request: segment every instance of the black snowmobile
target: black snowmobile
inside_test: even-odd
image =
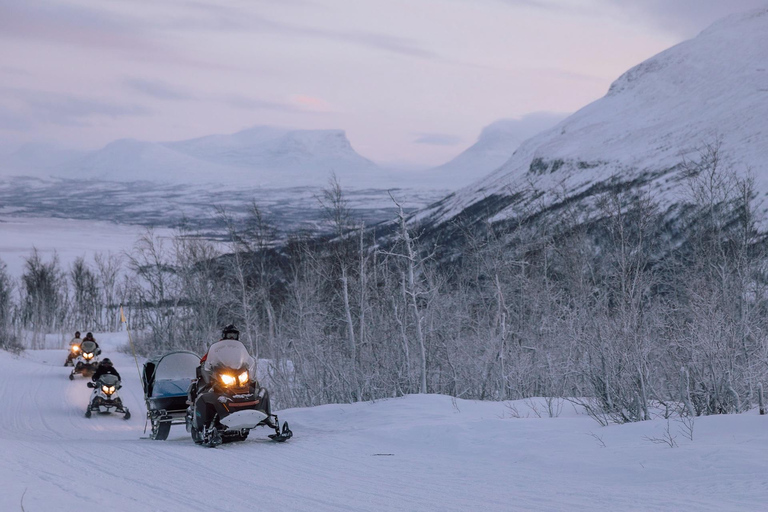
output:
[[[80,345],[80,351],[73,369],[69,376],[69,380],[74,380],[75,374],[80,374],[89,379],[95,372],[99,365],[98,357],[101,353],[101,350],[95,341],[85,340]]]
[[[147,412],[147,419],[151,424],[152,429],[150,435],[150,439],[161,440],[167,439],[172,425],[184,424],[188,405],[187,401],[190,384],[194,381],[196,369],[199,364],[200,359],[197,354],[187,351],[174,351],[153,358],[145,363],[143,369],[142,381]]]
[[[284,442],[293,436],[287,422],[280,427],[278,417],[272,414],[267,390],[259,386],[255,376],[255,362],[242,344],[238,340],[226,339],[212,345],[206,360],[199,369],[199,379],[190,386],[190,404],[186,417],[187,429],[195,443],[214,447],[225,442],[245,440],[251,430],[259,426],[268,426],[276,431],[268,437],[278,442]]]
[[[124,419],[127,420],[131,417],[129,409],[124,407],[122,401],[117,392],[121,387],[121,383],[118,377],[112,374],[105,374],[100,376],[96,382],[87,382],[88,387],[94,389],[94,393],[85,413],[85,418],[90,418],[93,411],[105,414],[113,411],[124,414]]]

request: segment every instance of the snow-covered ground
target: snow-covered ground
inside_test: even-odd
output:
[[[84,257],[88,263],[92,263],[95,253],[110,254],[120,254],[131,249],[138,238],[145,232],[145,228],[141,226],[122,224],[92,220],[1,216],[0,221],[0,258],[7,266],[9,274],[13,276],[21,276],[25,265],[25,261],[35,247],[45,262],[49,261],[56,252],[64,269],[68,269],[70,264],[78,257]],[[157,234],[171,236],[171,229],[160,229]]]
[[[81,377],[69,382],[64,349],[30,351],[19,357],[0,351],[0,510],[22,510],[31,511],[110,510],[114,511],[277,510],[281,511],[648,510],[763,510],[768,496],[768,418],[749,413],[696,419],[692,441],[683,435],[677,422],[669,424],[678,446],[673,448],[645,439],[662,437],[668,422],[661,420],[602,428],[566,403],[559,418],[537,417],[530,402],[499,403],[456,400],[440,395],[418,395],[375,402],[280,411],[280,419],[289,421],[296,436],[283,445],[270,442],[265,429],[255,431],[247,441],[210,449],[194,445],[182,426],[173,427],[168,441],[143,440],[145,411],[139,377],[132,358],[115,350],[127,341],[123,333],[97,337],[125,380],[121,395],[134,416],[128,421],[112,415],[83,418],[90,391]]]

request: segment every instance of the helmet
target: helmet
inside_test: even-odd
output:
[[[93,339],[93,334],[90,332],[88,332],[85,337],[86,338]]]
[[[112,361],[108,358],[104,358],[101,362],[101,364],[109,366],[111,366],[113,365]]]
[[[80,331],[76,331],[75,333],[75,337],[78,338],[79,338],[81,334]]]
[[[228,324],[222,331],[222,339],[239,340],[239,332],[233,324]]]

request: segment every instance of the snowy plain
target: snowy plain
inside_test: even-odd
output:
[[[122,253],[131,250],[136,241],[145,231],[145,227],[101,221],[72,219],[0,216],[0,259],[6,264],[8,273],[15,277],[21,276],[25,267],[25,260],[31,255],[33,248],[37,249],[43,261],[50,261],[56,253],[63,268],[67,269],[78,257],[83,257],[89,264],[93,263],[93,257],[98,253],[105,255]],[[158,235],[168,236],[172,234],[170,229],[155,230]]]
[[[83,415],[90,391],[81,377],[68,381],[63,337],[60,348],[25,352],[21,357],[0,351],[0,502],[0,510],[57,511],[103,510],[122,511],[230,510],[335,511],[700,510],[763,511],[768,494],[768,420],[754,410],[738,415],[696,418],[692,440],[685,436],[678,421],[669,423],[676,448],[647,439],[663,437],[668,422],[662,418],[629,425],[602,427],[564,402],[559,417],[548,418],[543,401],[484,402],[455,399],[439,395],[414,395],[368,403],[334,405],[278,411],[281,420],[289,421],[295,437],[282,445],[268,441],[266,429],[255,430],[247,441],[211,449],[195,445],[182,426],[174,426],[167,442],[144,439],[145,411],[140,381],[133,358],[116,350],[128,341],[125,333],[96,336],[123,376],[122,398],[133,414],[127,422],[119,416],[101,415],[86,419]]]

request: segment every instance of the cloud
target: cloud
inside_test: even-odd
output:
[[[138,78],[126,78],[123,83],[133,90],[155,99],[168,100],[188,100],[193,99],[195,97],[174,87],[159,81],[146,80]]]
[[[530,7],[547,10],[594,17],[607,15],[616,18],[620,18],[635,24],[639,21],[643,21],[656,27],[683,37],[691,37],[719,19],[732,14],[768,6],[765,0],[622,0],[593,0],[589,2],[575,2],[571,0],[491,0],[512,6]]]
[[[636,0],[629,2],[622,0],[606,0],[630,17],[641,16],[661,28],[686,36],[694,35],[715,21],[728,15],[768,6],[765,0],[694,0]]]
[[[0,105],[0,130],[17,131],[27,131],[33,128],[34,125],[27,116],[25,116],[17,111]]]
[[[454,135],[441,133],[420,133],[413,143],[422,144],[444,146],[454,146],[460,144],[463,140],[459,137]]]
[[[230,95],[220,99],[220,101],[236,109],[253,110],[267,110],[283,112],[298,112],[302,110],[296,106],[286,103],[276,102],[250,98],[236,95]]]
[[[115,8],[124,7],[130,0],[114,3],[90,0],[90,4],[74,4],[64,1],[37,0],[33,2],[18,0],[0,0],[0,39],[10,39],[47,42],[123,52],[143,61],[170,62],[174,64],[208,68],[214,67],[216,63],[201,62],[168,44],[168,32],[190,34],[201,31],[212,31],[227,35],[234,33],[255,34],[276,34],[294,38],[330,41],[409,57],[439,61],[441,57],[412,39],[376,32],[307,26],[269,19],[259,14],[263,10],[258,3],[242,3],[237,6],[197,1],[185,2],[135,2],[144,16],[126,14],[125,9],[110,11]],[[300,8],[304,3],[294,1]]]
[[[280,34],[289,36],[340,42],[401,55],[431,60],[440,59],[439,55],[421,46],[415,40],[381,33],[355,30],[344,30],[320,28],[272,20],[260,15],[254,14],[255,10],[252,4],[247,8],[218,4],[207,4],[198,1],[184,2],[185,6],[203,15],[176,16],[167,19],[159,18],[154,22],[155,28],[163,30],[171,29],[182,30],[200,29],[225,32],[264,33]],[[295,7],[307,8],[308,2],[292,1]]]
[[[330,103],[320,98],[304,95],[294,95],[290,97],[291,102],[298,106],[303,110],[308,110],[316,112],[330,112],[332,109]]]
[[[5,98],[12,98],[22,106],[17,113],[29,122],[34,124],[45,123],[66,126],[84,126],[88,124],[88,119],[92,117],[103,117],[116,118],[128,116],[141,116],[150,114],[149,110],[142,106],[128,103],[119,103],[65,94],[7,88],[0,89]]]
[[[148,45],[137,21],[125,16],[120,17],[102,9],[57,3],[44,0],[29,2],[13,0],[0,0],[0,37],[7,38],[61,42],[86,46],[118,48],[134,50],[147,49]]]

